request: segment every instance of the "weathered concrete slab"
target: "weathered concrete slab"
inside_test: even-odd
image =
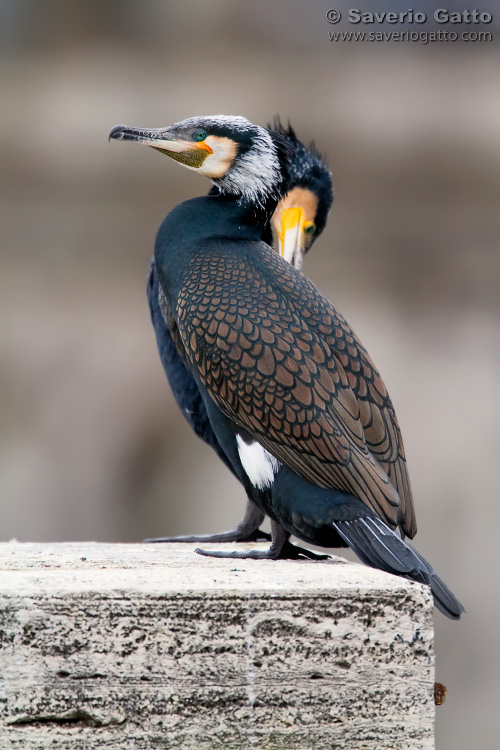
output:
[[[0,749],[5,750],[133,750],[165,749],[186,750],[332,750],[339,748],[358,750],[433,749],[434,685],[432,600],[426,587],[337,559],[324,562],[211,560],[194,554],[191,545],[32,544],[0,543]]]

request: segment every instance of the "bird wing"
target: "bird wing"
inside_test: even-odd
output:
[[[326,334],[325,339],[335,349],[336,355],[344,368],[350,386],[358,402],[360,413],[360,418],[367,447],[386,473],[391,483],[397,491],[401,501],[401,525],[406,535],[413,539],[417,529],[411,489],[401,431],[393,405],[383,381],[368,353],[359,339],[342,316],[335,311],[336,320],[333,334]]]
[[[403,523],[401,499],[386,470],[396,458],[404,463],[401,438],[391,403],[378,373],[359,341],[344,320],[309,280],[300,274],[263,243],[236,243],[230,240],[220,240],[214,253],[212,243],[200,248],[190,261],[190,272],[179,294],[176,311],[179,331],[189,358],[219,408],[239,426],[253,436],[280,461],[309,481],[323,487],[339,489],[356,495],[392,526]]]
[[[183,344],[172,315],[160,286],[154,258],[150,266],[147,287],[147,293],[152,323],[155,331],[159,355],[173,394],[181,412],[196,434],[206,443],[212,447],[234,475],[234,469],[219,443],[213,429],[201,394],[197,384],[186,364],[189,366]]]

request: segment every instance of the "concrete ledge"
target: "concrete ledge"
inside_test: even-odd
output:
[[[432,598],[426,587],[339,559],[323,562],[214,560],[197,556],[190,545],[114,545],[90,543],[46,544],[0,543],[0,747],[4,750],[133,750],[167,749],[186,750],[236,750],[433,749],[434,683]]]

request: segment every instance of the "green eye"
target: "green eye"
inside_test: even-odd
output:
[[[316,225],[312,222],[307,222],[304,227],[304,230],[303,230],[306,235],[311,235],[315,232],[316,228]]]
[[[195,132],[193,137],[196,142],[200,142],[206,139],[207,135],[206,131],[202,130],[199,130]]]

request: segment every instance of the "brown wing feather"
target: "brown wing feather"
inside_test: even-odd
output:
[[[360,418],[367,447],[382,467],[397,491],[401,501],[401,526],[406,535],[413,538],[417,530],[414,508],[403,442],[401,432],[394,408],[384,383],[369,354],[343,317],[335,311],[336,322],[334,336],[326,334],[326,339],[335,350],[338,357],[345,369],[349,383],[356,398],[360,409]]]
[[[412,536],[414,518],[401,436],[392,405],[382,380],[367,353],[346,322],[312,284],[263,244],[254,243],[244,258],[230,249],[214,254],[202,253],[193,260],[188,282],[181,291],[178,302],[178,326],[186,351],[214,399],[225,413],[239,425],[253,434],[273,455],[304,478],[318,485],[352,492],[393,526],[401,524],[407,535]]]

